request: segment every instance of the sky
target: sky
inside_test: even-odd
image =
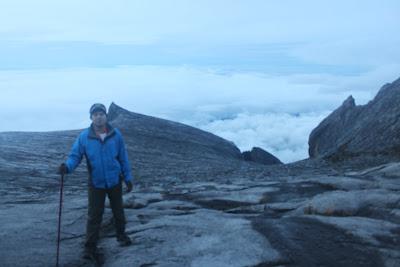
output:
[[[113,102],[131,111],[181,122],[216,134],[233,142],[244,152],[256,146],[265,149],[286,163],[308,158],[308,136],[315,127],[351,94],[359,105],[368,103],[385,83],[391,82],[400,77],[400,1],[342,0],[331,1],[291,0],[270,1],[266,0],[196,0],[96,1],[6,0],[0,3],[0,131],[44,131],[80,129],[90,125],[88,110],[93,103],[100,102],[108,106]]]

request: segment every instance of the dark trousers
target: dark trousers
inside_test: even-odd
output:
[[[88,214],[86,234],[86,240],[85,247],[95,247],[98,241],[104,209],[106,195],[108,196],[112,210],[114,219],[117,236],[125,233],[125,226],[126,222],[125,217],[123,206],[122,195],[122,185],[120,182],[118,185],[112,188],[108,189],[104,189],[94,188],[93,186],[89,186],[88,193]]]

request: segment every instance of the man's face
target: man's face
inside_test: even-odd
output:
[[[91,115],[91,119],[94,125],[98,127],[102,127],[106,125],[107,121],[107,119],[106,114],[102,111],[96,111]]]

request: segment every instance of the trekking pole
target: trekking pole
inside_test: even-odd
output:
[[[58,230],[57,247],[57,251],[56,266],[58,267],[59,265],[59,253],[60,243],[61,225],[62,205],[63,199],[63,188],[64,178],[64,174],[61,174],[60,194],[59,210],[58,221]]]

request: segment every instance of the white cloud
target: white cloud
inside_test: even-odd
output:
[[[195,125],[200,128],[209,131],[234,142],[242,151],[249,150],[253,147],[261,147],[274,155],[284,162],[292,162],[298,160],[303,159],[308,157],[308,138],[311,130],[317,126],[329,112],[320,112],[318,113],[305,113],[297,116],[285,113],[275,113],[257,114],[241,113],[232,119],[224,120],[217,120],[209,123]]]

